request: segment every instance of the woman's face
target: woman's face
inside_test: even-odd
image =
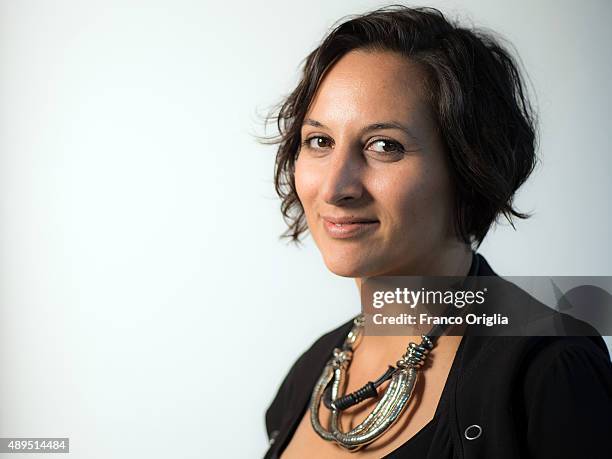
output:
[[[429,106],[424,97],[424,71],[419,65],[396,53],[358,50],[344,55],[326,74],[305,117],[301,132],[302,143],[296,163],[295,176],[297,192],[304,210],[309,229],[329,269],[340,276],[367,277],[378,275],[424,275],[438,272],[446,251],[457,248],[459,243],[453,231],[453,200],[445,151]]]

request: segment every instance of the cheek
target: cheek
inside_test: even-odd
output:
[[[408,234],[412,229],[427,232],[434,232],[444,225],[449,212],[449,187],[448,178],[444,168],[429,168],[421,164],[412,166],[379,183],[378,188],[379,202],[383,201],[393,226],[400,228],[399,234]]]
[[[314,200],[318,186],[318,179],[319,175],[312,169],[304,159],[298,158],[295,164],[295,172],[294,174],[296,191],[306,213],[309,213],[311,204]]]

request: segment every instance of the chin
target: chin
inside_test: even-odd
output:
[[[354,254],[348,254],[344,256],[337,253],[331,256],[324,256],[324,261],[327,268],[333,273],[339,276],[353,278],[367,277],[370,271],[368,263],[355,257]]]

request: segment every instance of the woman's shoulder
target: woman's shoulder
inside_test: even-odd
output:
[[[492,372],[496,373],[503,372],[524,374],[528,371],[546,367],[555,362],[565,361],[572,356],[581,356],[585,359],[606,367],[611,365],[609,352],[606,343],[600,335],[594,336],[464,336],[465,342],[461,365],[464,380],[470,373]]]
[[[522,368],[524,373],[523,388],[526,394],[536,393],[538,386],[547,391],[549,385],[559,389],[562,384],[579,387],[583,390],[597,386],[609,391],[608,396],[612,398],[612,365],[607,347],[604,340],[599,336],[565,336],[563,337],[541,337],[525,359]]]
[[[612,364],[604,341],[595,337],[578,336],[574,337],[547,337],[527,362],[521,383],[516,392],[519,397],[515,406],[520,410],[518,414],[528,427],[526,434],[526,442],[531,457],[581,457],[604,457],[603,451],[611,451],[609,440],[612,430]],[[574,439],[581,438],[579,444]]]
[[[566,358],[571,355],[583,355],[610,364],[610,356],[605,342],[601,336],[557,336],[529,337],[533,343],[532,345],[535,349],[530,357],[532,364],[541,365],[551,361]]]
[[[471,452],[465,457],[475,457],[483,451],[489,452],[485,457],[554,457],[559,458],[582,457],[601,457],[602,448],[610,446],[602,443],[610,438],[612,421],[612,366],[605,343],[601,337],[575,336],[466,336],[465,348],[462,357],[452,412],[456,414],[457,438],[463,448]],[[465,440],[462,433],[475,424],[484,433],[478,441]],[[581,448],[588,453],[580,454]]]

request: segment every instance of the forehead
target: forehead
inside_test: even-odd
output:
[[[316,92],[308,112],[308,116],[336,119],[346,122],[351,120],[376,121],[382,119],[396,119],[410,122],[415,117],[422,117],[428,109],[424,95],[426,77],[422,66],[397,53],[386,51],[355,50],[348,53],[341,58],[328,70]]]

